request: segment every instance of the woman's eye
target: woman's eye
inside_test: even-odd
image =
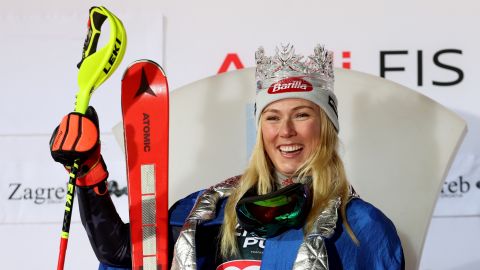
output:
[[[268,115],[269,114],[265,115],[265,120],[268,121],[276,121],[280,119],[281,118],[277,115],[272,114]]]
[[[307,113],[299,113],[295,116],[298,118],[305,118],[309,116],[309,114]]]
[[[267,116],[264,118],[268,121],[274,121],[279,120],[279,117],[278,116],[270,115],[271,116]]]

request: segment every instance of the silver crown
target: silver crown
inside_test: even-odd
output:
[[[295,54],[294,46],[289,44],[285,45],[281,44],[280,47],[276,47],[276,54],[272,57],[265,56],[265,51],[263,47],[261,47],[255,52],[256,68],[256,72],[257,88],[260,89],[263,81],[269,81],[273,78],[280,78],[284,77],[305,75],[318,78],[333,83],[334,79],[333,58],[333,52],[326,50],[323,45],[317,45],[314,49],[314,54],[303,60],[304,56]]]

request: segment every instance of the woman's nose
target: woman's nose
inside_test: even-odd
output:
[[[281,125],[279,133],[281,137],[287,137],[285,138],[291,137],[296,135],[295,127],[294,126],[292,121],[290,120],[285,120],[287,121],[283,121],[282,125]]]

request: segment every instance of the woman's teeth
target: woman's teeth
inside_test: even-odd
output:
[[[289,153],[297,151],[302,149],[302,147],[298,145],[291,145],[287,146],[280,146],[279,148],[281,152],[284,152]]]

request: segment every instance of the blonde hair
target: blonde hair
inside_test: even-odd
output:
[[[306,161],[297,171],[299,179],[307,175],[312,177],[312,206],[305,223],[304,228],[304,232],[312,231],[315,220],[331,199],[341,196],[341,201],[340,212],[343,222],[348,233],[354,242],[358,245],[358,241],[347,222],[346,215],[346,204],[348,199],[349,189],[349,185],[347,180],[343,163],[338,154],[337,149],[339,141],[338,135],[333,125],[324,111],[320,109],[320,134],[317,147]],[[273,165],[266,153],[264,149],[262,133],[258,127],[256,141],[249,164],[241,178],[238,186],[232,193],[227,202],[225,209],[224,221],[221,231],[221,255],[225,257],[233,256],[238,254],[236,227],[238,222],[235,208],[238,202],[249,189],[256,186],[257,194],[261,195],[266,194],[275,190],[275,185],[272,174]],[[260,117],[260,123],[264,120]]]

